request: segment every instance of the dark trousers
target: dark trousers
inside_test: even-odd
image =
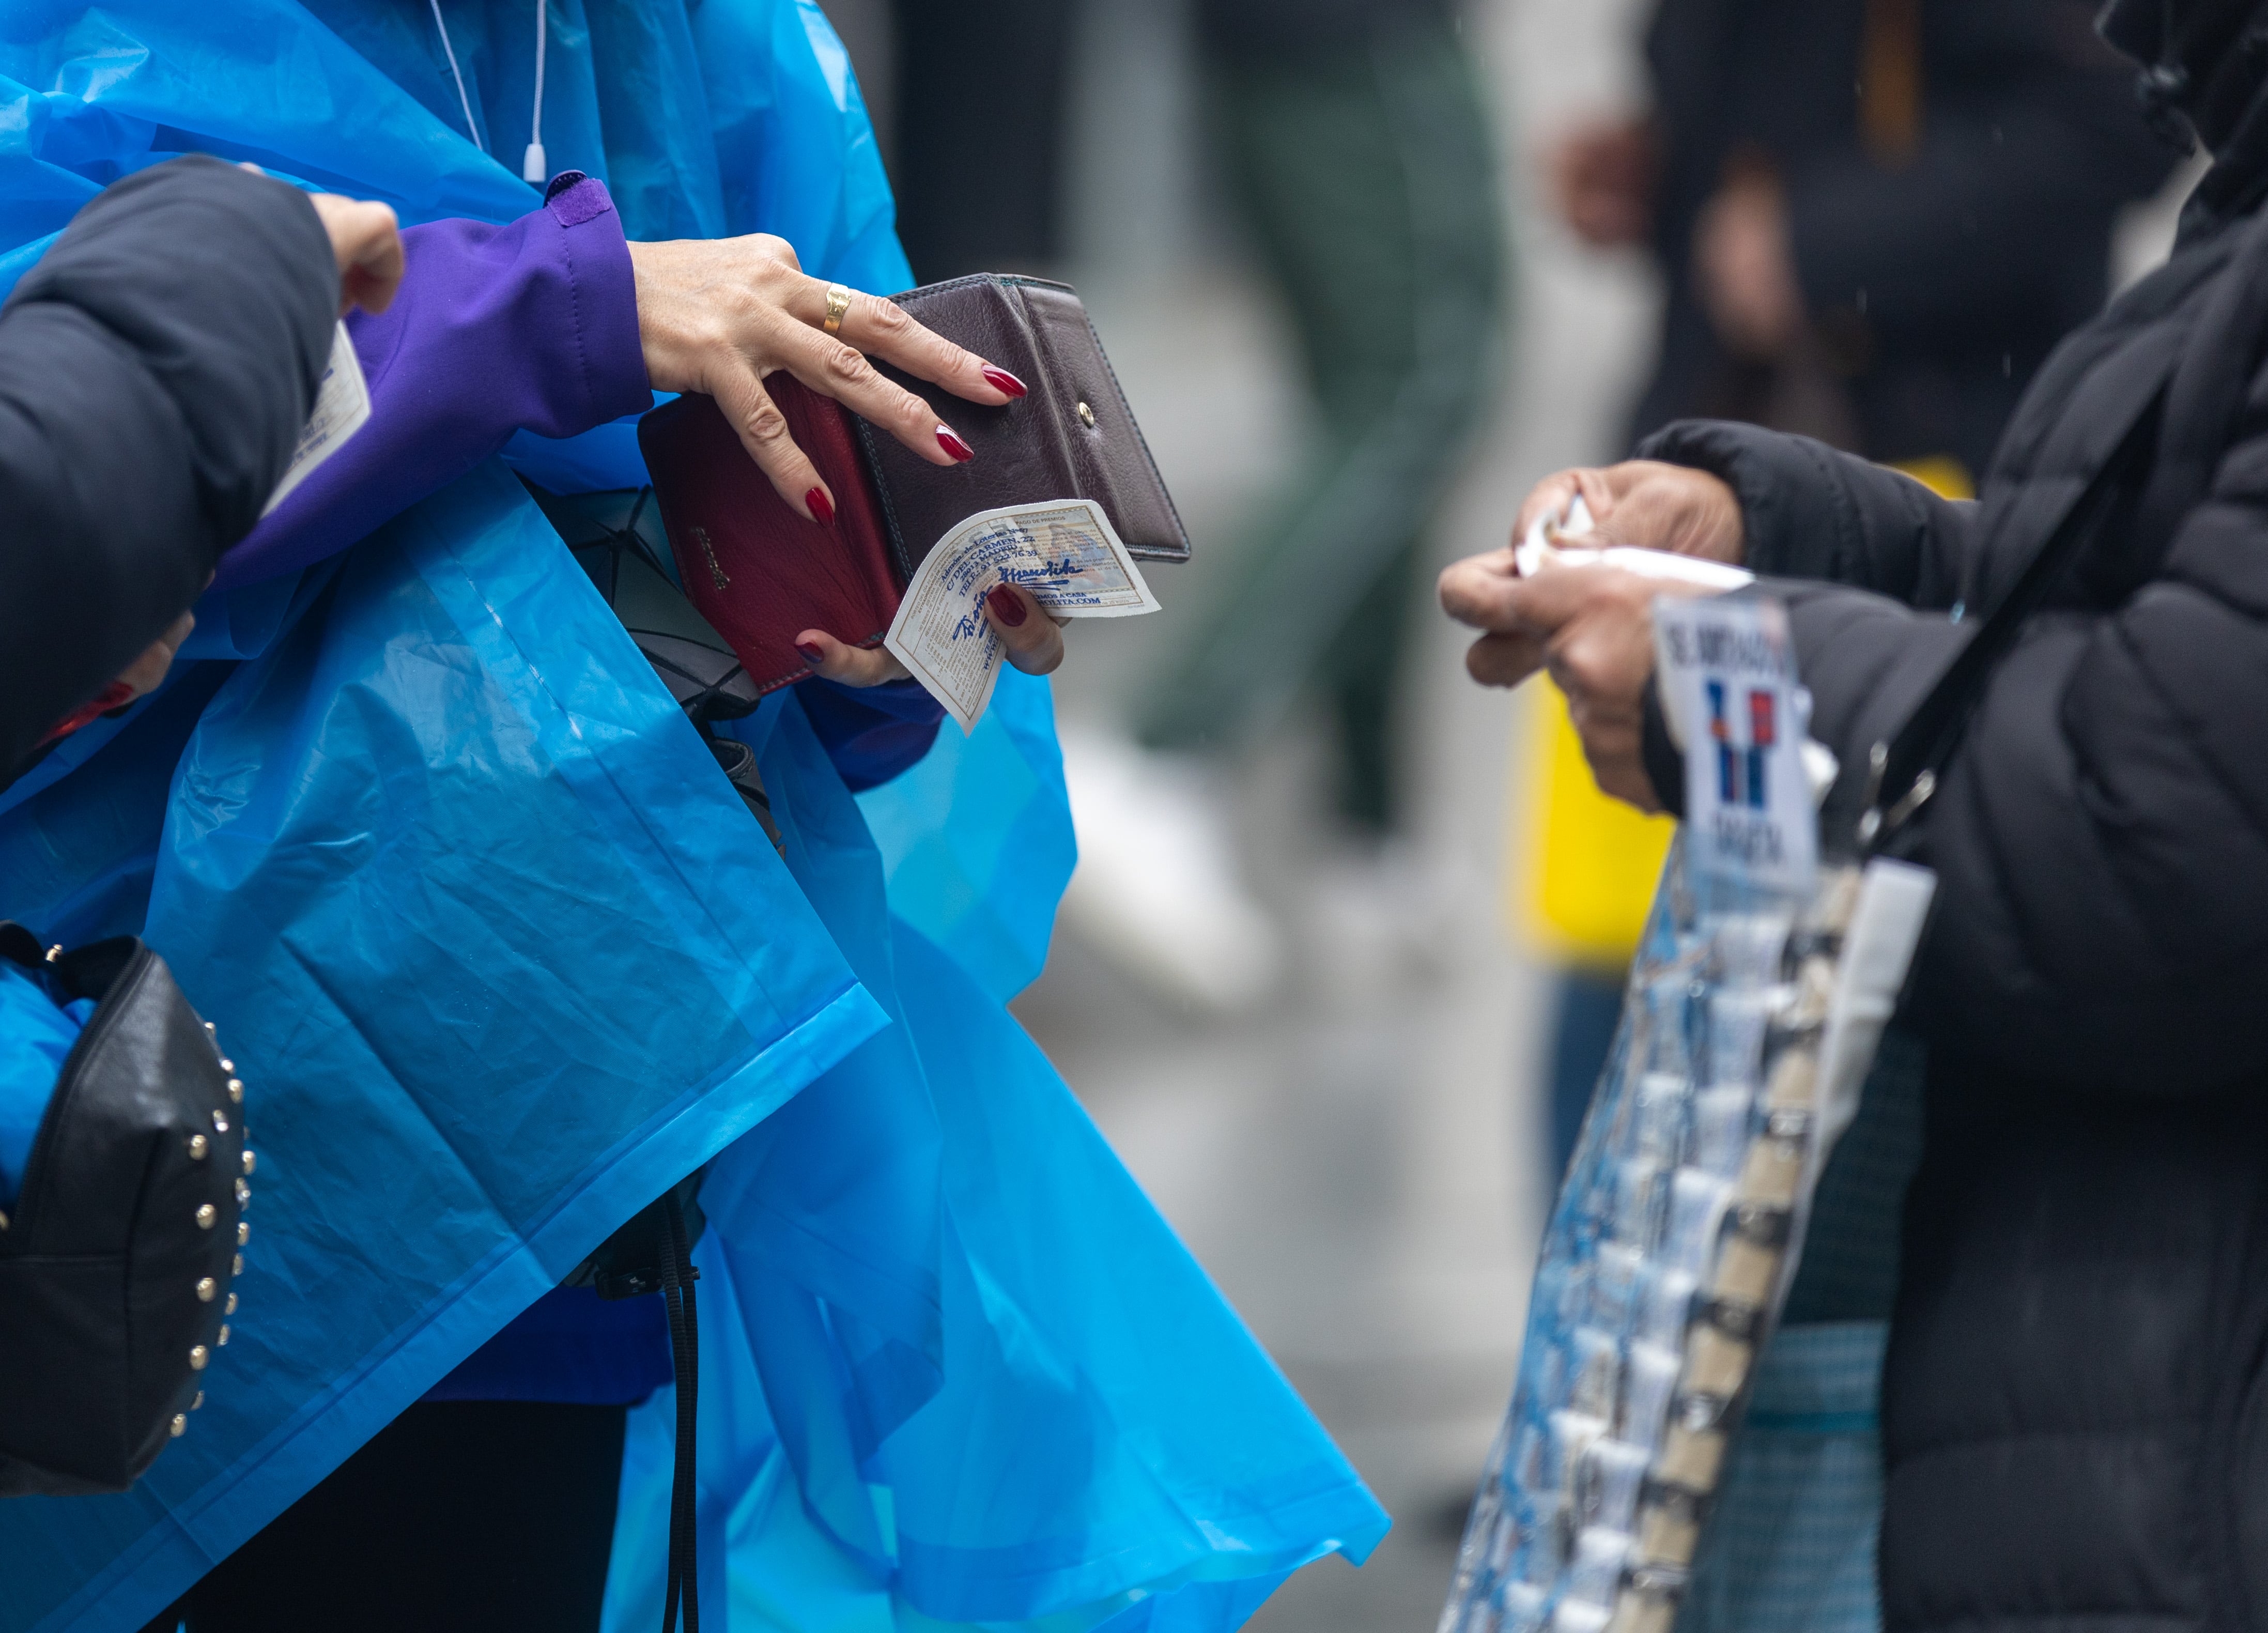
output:
[[[1421,564],[1420,541],[1489,394],[1502,290],[1494,148],[1471,63],[1447,24],[1418,17],[1354,46],[1213,65],[1219,129],[1234,199],[1293,323],[1320,412],[1323,438],[1238,550],[1216,602],[1197,612],[1175,668],[1147,695],[1137,729],[1151,746],[1230,752],[1272,727],[1295,694],[1312,684],[1329,700],[1340,731],[1340,812],[1360,830],[1384,831],[1394,826],[1393,699]]]
[[[414,1405],[334,1473],[206,1576],[144,1633],[594,1633],[599,1626],[615,1513],[626,1408],[519,1402],[442,1402]]]

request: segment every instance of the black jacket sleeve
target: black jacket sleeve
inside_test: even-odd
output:
[[[328,357],[336,313],[338,275],[326,232],[304,193],[217,160],[188,158],[137,173],[91,201],[0,308],[0,778],[19,764],[58,719],[97,694],[199,596],[223,552],[248,531],[288,464]]]
[[[1683,421],[1669,425],[1640,444],[1637,455],[1709,471],[1732,486],[1744,512],[1747,566],[1762,576],[1821,579],[1859,586],[1920,608],[1950,608],[1961,592],[1974,504],[1944,500],[1918,482],[1896,471],[1845,455],[1820,442],[1729,422]]]
[[[2181,526],[2158,577],[2114,607],[2043,613],[1992,677],[1955,760],[1920,820],[1918,858],[1939,872],[1937,904],[1918,970],[1914,1017],[1930,1039],[2029,1077],[2050,1077],[2086,1092],[2171,1095],[2211,1091],[2268,1070],[2268,754],[2260,749],[2268,688],[2268,373],[2253,384],[2242,431],[2220,464],[2209,497]],[[1800,671],[1815,698],[1814,734],[1841,757],[1845,782],[1862,775],[1867,747],[1898,725],[1968,636],[1969,629],[1881,594],[1817,584],[1785,585]],[[1845,455],[1805,477],[1784,448],[1782,511],[1818,517],[1847,504],[1859,538],[1904,537],[1915,525],[1909,497]],[[1940,511],[1917,554],[1944,555],[1952,519]],[[1840,558],[1866,573],[1867,554]]]

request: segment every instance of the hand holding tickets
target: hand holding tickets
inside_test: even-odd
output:
[[[1628,546],[1598,547],[1565,542],[1591,534],[1596,526],[1584,497],[1578,492],[1559,516],[1538,516],[1514,552],[1514,563],[1521,577],[1531,577],[1549,567],[1601,565],[1616,567],[1643,577],[1675,580],[1719,592],[1740,588],[1754,581],[1754,575],[1745,570],[1697,556]]]
[[[1020,585],[1056,619],[1124,617],[1157,611],[1159,606],[1130,555],[1099,505],[1088,499],[1065,499],[983,511],[961,521],[923,561],[909,585],[883,644],[947,709],[967,733],[987,708],[1004,658],[1001,640],[983,614],[983,597],[1000,582]]]

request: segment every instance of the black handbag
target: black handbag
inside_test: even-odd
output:
[[[92,997],[99,1005],[67,1058],[32,1147],[18,1201],[0,1219],[0,1496],[107,1492],[129,1488],[201,1404],[202,1373],[228,1338],[248,1228],[242,1220],[254,1158],[244,1143],[243,1085],[158,956],[133,937],[46,951],[24,926],[0,922],[0,954],[32,972],[60,1002]]]

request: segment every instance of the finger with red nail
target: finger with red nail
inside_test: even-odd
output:
[[[796,636],[796,649],[814,675],[858,688],[909,678],[909,673],[895,657],[880,647],[868,649],[850,645],[823,631],[810,629]]]
[[[985,614],[1002,641],[1007,660],[1022,672],[1039,675],[1052,673],[1064,660],[1064,644],[1057,622],[1047,614],[1027,589],[1003,582],[993,586],[984,596]]]
[[[982,408],[1005,409],[1029,393],[1015,374],[938,335],[887,299],[806,276],[792,247],[782,238],[756,234],[735,239],[630,243],[629,246],[641,344],[650,383],[658,390],[702,393],[715,398],[752,459],[791,506],[826,526],[833,501],[767,388],[768,377],[784,371],[813,391],[834,399],[933,465],[947,466],[975,458],[969,445],[939,418],[956,410],[880,372],[868,356]]]

